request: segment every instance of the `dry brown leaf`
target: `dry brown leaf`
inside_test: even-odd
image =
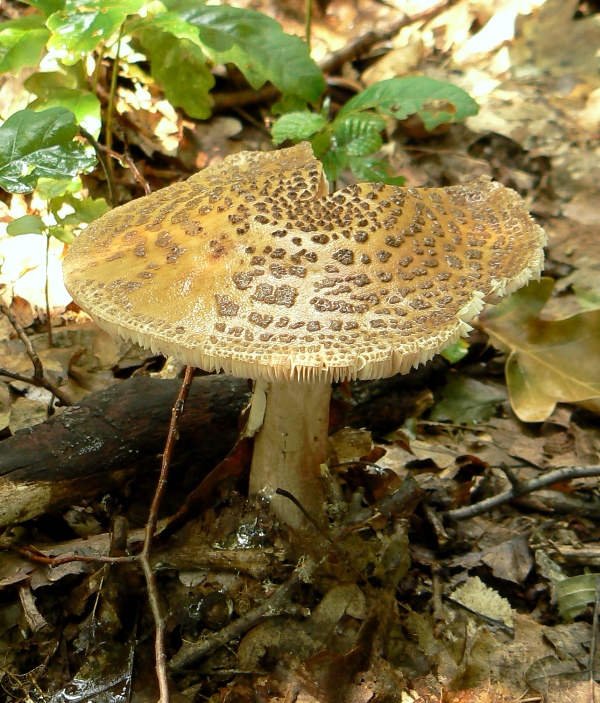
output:
[[[550,416],[557,402],[576,403],[600,397],[600,311],[586,311],[562,320],[540,319],[540,314],[551,294],[554,286],[552,279],[545,278],[538,283],[531,284],[483,315],[481,321],[494,346],[507,353],[506,374],[510,399],[516,414],[521,420],[529,422],[542,422]]]

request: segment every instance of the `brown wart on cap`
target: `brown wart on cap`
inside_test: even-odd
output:
[[[325,459],[331,381],[377,378],[405,372],[429,359],[472,329],[467,323],[481,311],[485,302],[494,302],[539,275],[543,264],[544,231],[530,218],[518,194],[486,178],[456,187],[409,189],[375,183],[350,186],[330,195],[320,162],[314,158],[308,142],[288,149],[269,153],[245,152],[231,156],[182,182],[117,208],[90,225],[71,247],[65,261],[65,282],[75,301],[105,329],[190,365],[268,383],[264,424],[256,436],[250,482],[251,494],[284,487],[318,518],[324,508],[319,466]],[[271,497],[276,514],[295,527],[303,523],[302,515],[286,498]]]

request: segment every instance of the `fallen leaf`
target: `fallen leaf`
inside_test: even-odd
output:
[[[489,420],[494,413],[497,405],[506,399],[505,393],[497,387],[483,383],[472,378],[453,373],[449,378],[448,382],[442,391],[442,400],[437,403],[431,412],[430,419],[434,421],[450,421],[456,424],[474,425]]]
[[[482,316],[481,322],[493,345],[509,355],[506,364],[506,376],[511,403],[519,419],[526,422],[542,422],[550,416],[558,402],[576,403],[600,397],[600,311],[585,311],[561,320],[541,319],[540,314],[553,291],[554,281],[544,277],[540,282],[533,282]]]
[[[529,546],[528,541],[523,535],[507,542],[504,542],[492,548],[482,557],[482,561],[491,568],[494,576],[506,580],[516,583],[523,583],[527,577],[533,566],[534,562]]]

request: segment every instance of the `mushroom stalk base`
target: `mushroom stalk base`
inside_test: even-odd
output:
[[[267,383],[267,396],[263,425],[255,436],[253,457],[250,478],[250,496],[261,494],[268,496],[272,510],[280,520],[297,529],[306,525],[306,517],[288,498],[274,494],[277,488],[285,489],[294,495],[307,512],[319,521],[323,514],[325,500],[320,467],[327,459],[327,441],[331,382],[320,382],[276,381]]]

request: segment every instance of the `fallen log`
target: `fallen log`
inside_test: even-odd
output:
[[[100,392],[91,394],[81,404],[66,409],[59,415],[0,442],[0,527],[18,523],[71,505],[120,486],[138,470],[157,471],[165,442],[172,408],[182,381],[134,377]],[[224,375],[195,377],[179,426],[179,435],[171,470],[172,484],[179,482],[184,471],[192,464],[194,470],[189,473],[191,493],[209,471],[225,458],[237,440],[239,413],[250,398],[249,381]],[[363,427],[384,434],[399,426],[414,413],[415,399],[414,390],[429,384],[437,385],[446,365],[438,358],[408,375],[378,380],[345,384],[334,392],[330,417],[330,433],[345,426]]]
[[[181,384],[180,380],[158,380],[145,377],[136,377],[89,396],[79,405],[68,408],[59,415],[0,442],[0,526],[5,526],[36,517],[51,510],[57,510],[99,493],[114,489],[140,468],[155,470],[159,465],[158,457],[163,450],[172,408]],[[202,469],[208,470],[224,458],[235,442],[240,411],[249,398],[248,381],[226,376],[204,376],[195,379],[179,427],[179,440],[176,446],[173,468],[176,477],[177,467],[192,461]]]

